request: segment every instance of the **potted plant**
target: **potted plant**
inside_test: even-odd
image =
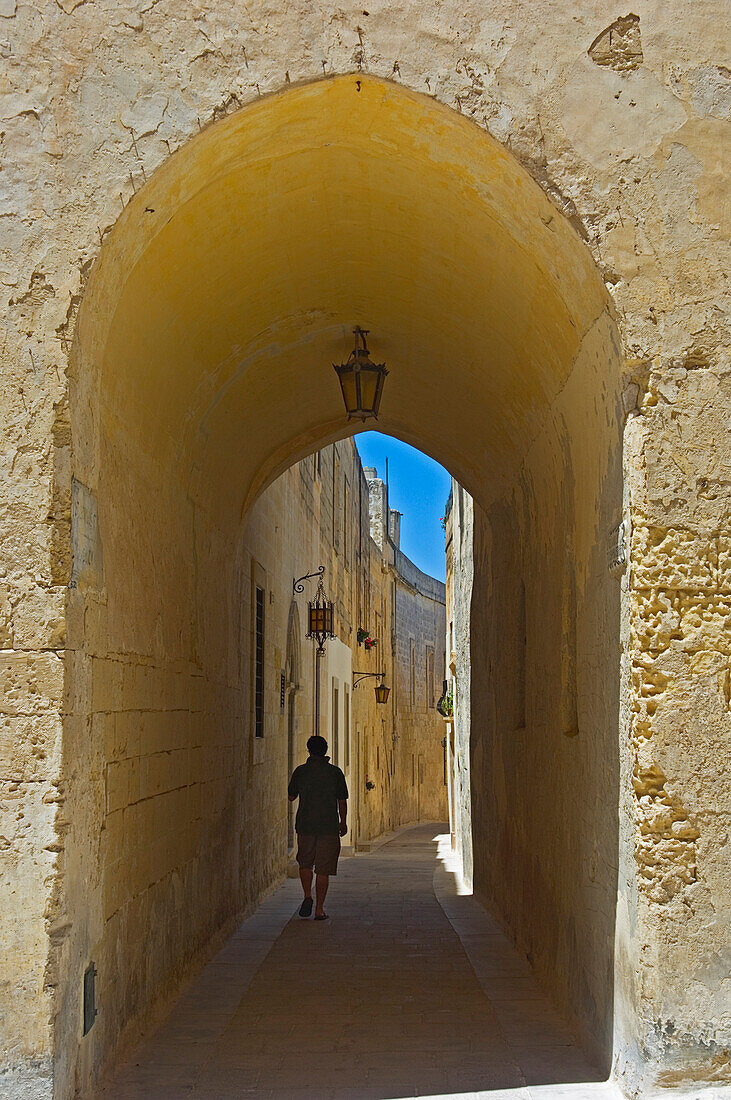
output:
[[[377,640],[372,638],[367,630],[358,627],[357,634],[357,642],[360,647],[361,643],[368,652],[377,645]]]

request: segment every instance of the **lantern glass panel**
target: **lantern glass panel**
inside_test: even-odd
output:
[[[376,370],[370,369],[360,371],[361,406],[359,407],[364,411],[370,412],[374,411],[378,385],[379,374]]]
[[[339,372],[341,386],[344,403],[349,414],[351,414],[358,409],[358,397],[356,380],[357,376],[353,370],[349,368]]]
[[[377,375],[376,384],[376,393],[374,399],[373,410],[375,416],[378,412],[386,373],[385,371],[379,371]]]

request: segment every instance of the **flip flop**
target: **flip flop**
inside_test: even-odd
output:
[[[323,921],[328,919],[328,915],[326,914],[322,914],[324,915],[316,915],[313,920],[319,921]]]
[[[310,897],[304,899],[299,910],[299,917],[306,918],[311,915],[313,907],[313,899]]]

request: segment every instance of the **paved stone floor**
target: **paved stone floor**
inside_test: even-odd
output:
[[[605,1100],[616,1095],[587,1060],[534,981],[526,961],[518,955],[482,907],[472,897],[460,894],[454,877],[437,854],[440,826],[420,827],[403,832],[375,852],[342,860],[326,906],[331,920],[319,923],[299,919],[300,882],[288,879],[233,936],[177,1002],[167,1019],[128,1059],[99,1095],[105,1100],[232,1100],[243,1097],[326,1100],[378,1100],[419,1097],[503,1100]]]

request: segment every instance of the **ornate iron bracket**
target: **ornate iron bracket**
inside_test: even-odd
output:
[[[315,572],[307,574],[297,579],[293,580],[293,594],[302,593],[305,591],[304,585],[304,581],[317,577],[323,578],[325,570],[325,566],[321,565]]]
[[[363,679],[371,677],[382,679],[384,679],[386,674],[385,672],[367,672],[365,673],[354,671],[352,674],[354,678],[353,683],[353,687],[356,687]]]

